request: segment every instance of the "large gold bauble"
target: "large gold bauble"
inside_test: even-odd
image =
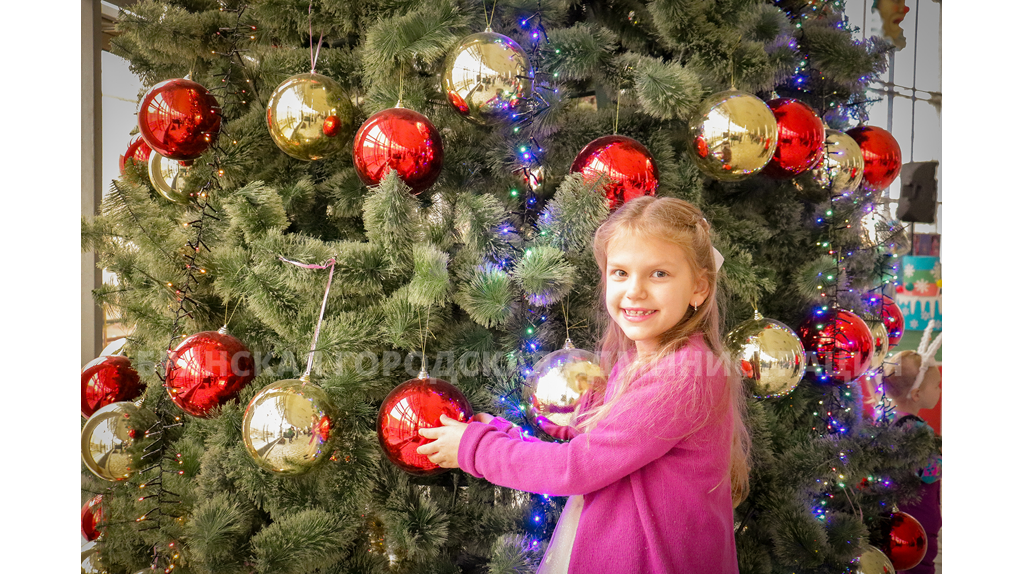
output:
[[[868,544],[867,547],[856,562],[856,567],[855,574],[896,574],[896,571],[892,563],[882,550]]]
[[[534,72],[525,51],[512,38],[490,31],[468,35],[447,55],[443,77],[443,89],[451,105],[466,119],[481,125],[493,125],[512,120],[525,110],[526,105],[532,96]]]
[[[583,395],[605,381],[605,375],[600,365],[600,360],[594,353],[573,347],[568,339],[564,348],[544,356],[535,366],[523,385],[523,399],[528,403],[527,416],[534,427],[554,438],[562,440],[570,438],[583,401]]]
[[[329,399],[323,389],[301,379],[289,379],[276,382],[261,389],[250,402],[244,414],[242,426],[242,434],[246,449],[260,467],[280,475],[292,475],[301,474],[311,470],[324,455],[324,446],[329,438],[331,422]]]
[[[153,151],[150,156],[148,168],[151,183],[159,194],[170,201],[181,204],[187,204],[189,200],[188,194],[184,193],[185,179],[188,169],[180,165],[179,161],[166,158]]]
[[[269,132],[276,145],[289,156],[306,161],[313,161],[347,150],[348,139],[354,133],[355,121],[355,109],[341,86],[329,77],[313,73],[306,73],[292,76],[279,85],[270,96],[267,106],[267,119]]]
[[[802,379],[806,369],[806,358],[803,343],[793,330],[780,322],[765,318],[755,310],[754,318],[744,322],[728,333],[724,340],[725,347],[731,356],[739,363],[744,380],[753,386],[753,395],[757,398],[772,398],[784,396],[793,391]]]
[[[687,149],[692,159],[700,170],[707,175],[722,181],[739,181],[760,172],[772,158],[776,148],[778,137],[778,126],[775,116],[767,104],[755,96],[738,90],[726,90],[712,95],[702,103],[689,122]]]
[[[866,321],[870,329],[874,350],[872,355],[870,364],[872,369],[877,369],[881,367],[885,357],[888,353],[889,349],[889,336],[888,331],[883,321],[870,320],[872,321]]]
[[[88,419],[81,432],[81,451],[82,460],[86,467],[97,476],[107,481],[118,481],[126,479],[133,473],[133,461],[128,451],[132,443],[131,430],[127,419],[136,407],[131,402],[116,402],[105,406],[98,410]]]
[[[902,255],[908,253],[910,246],[910,242],[907,231],[902,223],[895,219],[886,205],[876,205],[861,218],[859,236],[861,241],[866,245],[875,246],[886,252],[896,255]]]
[[[106,572],[101,555],[98,551],[98,544],[96,540],[88,542],[81,547],[81,574],[105,574]]]
[[[864,158],[859,146],[853,138],[838,130],[826,129],[825,154],[822,160],[810,170],[813,180],[823,188],[829,190],[833,195],[852,192],[858,188],[863,178],[864,166]]]

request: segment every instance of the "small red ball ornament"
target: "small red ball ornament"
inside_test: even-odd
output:
[[[865,294],[864,300],[869,310],[875,313],[882,322],[885,327],[888,334],[889,349],[894,349],[901,339],[903,335],[905,323],[903,314],[899,307],[892,298],[884,295],[874,294]]]
[[[874,346],[869,326],[858,316],[850,311],[843,309],[824,311],[819,308],[798,328],[797,332],[808,354],[809,364],[815,357],[820,368],[817,378],[820,383],[849,383],[857,379],[869,368]]]
[[[888,187],[900,173],[902,166],[902,157],[900,147],[895,138],[887,131],[881,128],[872,126],[860,126],[845,132],[856,141],[862,153],[864,160],[864,175],[862,185],[864,189],[871,191],[879,191]]]
[[[471,406],[460,390],[447,381],[429,377],[408,380],[395,387],[384,400],[377,417],[377,431],[380,445],[391,462],[409,474],[423,476],[438,474],[447,470],[430,461],[426,456],[415,452],[418,447],[433,440],[421,437],[418,431],[422,428],[433,428],[442,426],[440,420],[441,414],[466,423],[473,414]]]
[[[84,418],[88,419],[99,409],[112,403],[132,400],[139,396],[143,389],[138,373],[132,368],[131,361],[125,356],[102,356],[95,359],[83,367],[81,381],[81,411]]]
[[[119,156],[119,168],[122,175],[124,174],[125,164],[126,160],[131,159],[138,165],[143,166],[148,166],[149,159],[153,149],[140,137],[135,137],[130,143],[124,155]]]
[[[219,131],[221,122],[220,107],[214,96],[200,84],[187,79],[170,79],[155,85],[144,97],[140,104],[138,115],[140,134],[147,144],[160,155],[173,160],[188,160],[198,158],[212,143]]]
[[[761,172],[774,179],[786,179],[794,177],[817,164],[823,158],[825,142],[825,128],[819,116],[807,105],[795,99],[778,98],[766,103],[775,116],[778,126],[778,139],[774,155]]]
[[[234,399],[238,394],[255,376],[255,363],[251,352],[241,341],[230,335],[223,328],[218,331],[207,331],[194,334],[182,341],[174,350],[169,352],[165,382],[165,386],[173,402],[186,412],[197,417],[208,417],[212,409]]]
[[[86,541],[91,541],[95,540],[100,536],[101,532],[98,525],[104,520],[104,516],[101,504],[102,500],[102,495],[97,495],[83,505],[81,513],[81,532]]]
[[[324,119],[322,130],[325,136],[332,137],[337,136],[340,131],[341,125],[341,121],[337,115],[331,115]]]
[[[650,152],[640,142],[628,137],[616,135],[611,135],[597,138],[582,149],[575,159],[570,170],[573,173],[581,173],[586,179],[604,174],[605,180],[604,192],[608,200],[610,209],[614,210],[629,200],[646,195],[653,196],[658,186],[658,168]]]
[[[926,533],[920,522],[905,512],[896,512],[887,520],[888,526],[888,534],[880,548],[890,560],[895,570],[900,571],[912,569],[920,563],[926,554],[928,543]]]
[[[437,180],[443,166],[443,147],[440,133],[426,117],[410,109],[395,107],[378,112],[366,120],[359,129],[354,137],[353,158],[357,174],[367,186],[377,186],[389,170],[395,170],[402,181],[417,195],[428,188]]]

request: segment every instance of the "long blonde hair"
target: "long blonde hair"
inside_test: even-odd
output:
[[[657,353],[643,360],[635,359],[621,372],[611,398],[600,404],[605,389],[595,389],[599,403],[581,417],[579,424],[580,430],[588,430],[605,417],[623,397],[637,378],[661,360],[685,346],[692,336],[702,336],[707,347],[721,364],[728,366],[727,388],[718,405],[709,405],[711,389],[691,388],[696,403],[709,406],[701,426],[709,421],[712,412],[732,408],[734,428],[730,460],[730,475],[734,507],[748,494],[750,438],[745,422],[746,404],[737,370],[731,367],[724,353],[720,332],[720,304],[717,286],[718,272],[713,252],[710,226],[699,209],[691,203],[675,198],[640,197],[626,202],[596,230],[593,242],[594,255],[601,274],[598,305],[604,309],[607,286],[607,257],[609,244],[617,237],[627,234],[658,238],[681,248],[695,277],[707,279],[709,290],[705,302],[696,309],[689,306],[681,321],[661,335]],[[635,352],[635,344],[605,312],[600,314],[606,323],[600,354],[603,370],[609,374],[617,359]]]

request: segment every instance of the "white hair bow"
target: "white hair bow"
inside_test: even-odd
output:
[[[922,358],[920,368],[913,385],[907,394],[906,398],[910,398],[912,393],[921,386],[926,372],[932,366],[941,366],[941,362],[934,361],[934,357],[941,346],[942,333],[940,332],[932,342],[931,335],[935,325],[934,318],[929,322],[924,332],[917,351]]]

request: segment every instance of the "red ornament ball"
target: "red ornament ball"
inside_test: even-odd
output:
[[[101,356],[88,363],[82,370],[81,409],[83,417],[87,419],[102,407],[113,403],[133,400],[140,395],[143,389],[138,373],[132,367],[131,362],[127,357],[119,356]]]
[[[872,126],[860,126],[845,132],[856,141],[862,153],[864,160],[864,174],[862,186],[869,191],[879,191],[888,187],[900,173],[902,166],[902,157],[900,147],[895,138],[886,130]]]
[[[658,186],[659,171],[651,154],[640,142],[628,137],[616,135],[599,137],[583,148],[576,157],[570,170],[573,173],[580,173],[586,178],[605,176],[604,192],[608,200],[610,209],[614,210],[629,200],[643,196],[653,196]]]
[[[353,155],[356,171],[362,181],[369,186],[378,185],[389,170],[395,170],[400,179],[417,195],[428,188],[437,180],[443,165],[443,147],[440,133],[426,117],[410,109],[396,107],[381,111],[373,115],[364,122],[357,132],[354,139]]]
[[[903,336],[905,323],[903,314],[899,307],[892,298],[884,295],[874,294],[865,294],[864,300],[870,310],[881,320],[885,327],[888,334],[889,348],[892,349],[896,347]]]
[[[778,98],[767,102],[775,117],[778,125],[778,139],[774,155],[761,172],[774,179],[786,179],[794,177],[817,164],[824,157],[825,141],[825,127],[820,117],[807,105],[795,99]]]
[[[129,145],[124,155],[119,156],[119,168],[122,175],[124,174],[125,164],[126,160],[130,159],[140,166],[148,166],[149,159],[153,149],[139,136],[130,141]]]
[[[214,96],[200,84],[187,79],[172,79],[163,81],[152,88],[141,101],[138,116],[140,134],[147,144],[160,155],[175,160],[197,159],[212,143],[219,131],[221,122],[220,107]]]
[[[334,137],[338,135],[341,129],[342,123],[337,115],[331,115],[324,119],[322,130],[324,134],[329,137]]]
[[[849,383],[857,379],[869,368],[874,347],[870,329],[862,319],[851,311],[843,309],[824,311],[819,308],[796,330],[808,354],[809,363],[814,356],[821,370],[817,376],[819,383]]]
[[[888,526],[888,535],[880,548],[890,560],[896,571],[908,570],[918,565],[924,557],[927,551],[928,542],[924,528],[915,518],[903,512],[896,512],[887,520]]]
[[[223,330],[217,331],[207,331],[194,334],[182,341],[174,350],[169,352],[165,382],[165,386],[173,402],[186,412],[196,417],[209,417],[211,410],[232,400],[255,376],[255,363],[251,352],[242,342]]]
[[[86,541],[91,541],[95,540],[100,536],[101,532],[98,525],[103,522],[104,516],[101,504],[102,500],[102,495],[97,495],[83,505],[81,513],[81,532]]]
[[[440,420],[442,414],[456,420],[467,422],[474,415],[471,406],[460,390],[447,381],[434,378],[419,378],[406,381],[395,387],[384,400],[377,417],[377,431],[380,445],[391,462],[409,474],[423,476],[438,474],[447,470],[432,462],[425,456],[415,452],[418,447],[433,440],[421,437],[418,431],[422,428],[433,428],[442,426]]]

